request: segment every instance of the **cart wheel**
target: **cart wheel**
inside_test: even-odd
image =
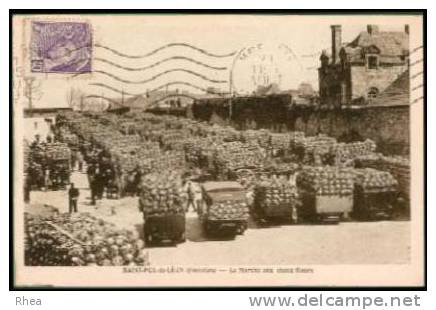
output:
[[[212,228],[210,224],[206,222],[205,225],[205,233],[208,235],[212,235],[213,233],[213,232]]]
[[[145,240],[146,238],[146,243],[150,245],[152,245],[154,241],[153,238],[154,237],[150,234],[147,234]]]
[[[244,226],[241,226],[238,232],[239,235],[244,235],[245,230]]]
[[[186,242],[186,237],[185,233],[182,233],[179,239],[179,242],[182,243]]]

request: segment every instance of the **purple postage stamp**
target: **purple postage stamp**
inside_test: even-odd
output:
[[[79,73],[91,71],[92,49],[92,36],[90,24],[85,22],[49,22],[33,21],[31,31],[31,60],[31,72],[56,73]]]

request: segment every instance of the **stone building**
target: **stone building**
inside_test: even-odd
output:
[[[68,107],[58,107],[46,108],[43,107],[39,108],[25,108],[23,111],[24,120],[23,124],[24,128],[23,133],[26,140],[30,142],[34,141],[36,135],[40,135],[41,141],[45,141],[47,135],[51,134],[51,126],[55,124],[56,115],[59,113],[63,113],[72,111],[72,109]]]
[[[409,28],[406,24],[404,31],[380,31],[377,25],[368,25],[367,30],[360,33],[352,42],[343,45],[340,25],[331,25],[332,44],[331,53],[323,51],[320,58],[321,65],[318,70],[319,76],[319,87],[320,103],[334,106],[364,104],[370,105],[378,102],[377,98],[399,78],[408,75],[409,61]],[[408,88],[403,91],[409,93]]]

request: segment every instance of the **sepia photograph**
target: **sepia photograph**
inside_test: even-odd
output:
[[[13,135],[13,241],[13,271],[15,287],[122,287],[420,287],[425,282],[424,115],[425,17],[422,12],[342,14],[246,13],[190,13],[22,14],[19,10],[11,15],[11,88]]]

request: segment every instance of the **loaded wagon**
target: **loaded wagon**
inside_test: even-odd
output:
[[[380,220],[385,219],[387,220],[392,219],[394,211],[394,206],[397,202],[398,194],[396,191],[388,191],[384,192],[380,191],[370,191],[366,190],[360,186],[355,186],[353,218],[354,217],[359,220]]]
[[[399,196],[398,191],[398,182],[389,172],[376,170],[377,169],[367,168],[365,169],[356,169],[355,175],[356,173],[354,192],[354,204],[353,217],[359,220],[367,220],[390,219],[393,217],[394,207],[397,202]]]
[[[254,194],[253,213],[256,218],[264,222],[267,221],[285,221],[289,223],[296,223],[298,220],[297,213],[297,209],[300,203],[296,187],[289,182],[287,178],[283,177],[279,179],[275,178],[265,179],[257,184],[254,189]]]
[[[52,159],[49,164],[50,169],[49,174],[51,188],[54,190],[62,189],[66,189],[67,186],[70,182],[70,177],[71,173],[70,168],[70,163],[69,159]]]
[[[186,198],[182,193],[182,189],[177,178],[173,178],[173,175],[157,174],[147,174],[140,185],[139,200],[139,209],[143,214],[144,224],[143,228],[144,236],[144,240],[149,244],[163,243],[166,242],[173,244],[185,241],[185,229],[186,217],[184,208]]]
[[[198,215],[204,230],[207,235],[213,235],[226,236],[234,238],[238,234],[242,234],[247,229],[248,223],[248,207],[246,201],[246,193],[244,189],[239,183],[230,181],[224,181],[220,182],[207,182],[202,185],[203,199],[198,210]]]
[[[302,204],[297,210],[299,219],[303,221],[330,223],[337,223],[342,219],[348,219],[353,207],[354,174],[352,170],[344,168],[332,167],[303,167],[303,170],[298,174],[296,179]]]

